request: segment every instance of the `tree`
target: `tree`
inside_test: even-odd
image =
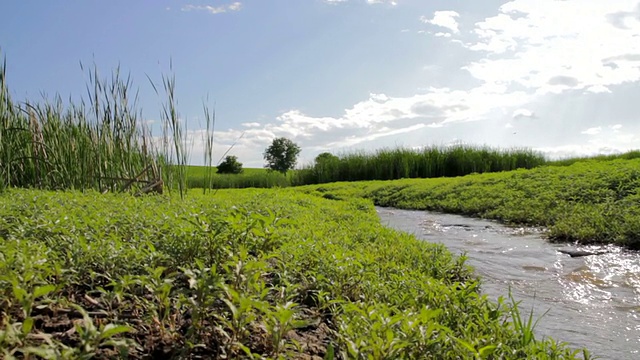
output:
[[[284,174],[295,166],[298,156],[301,151],[299,146],[289,139],[283,137],[274,139],[271,145],[264,151],[264,158],[266,162],[265,167],[271,170],[278,171]]]
[[[217,174],[239,174],[243,172],[242,163],[238,162],[237,156],[228,155],[217,167]]]

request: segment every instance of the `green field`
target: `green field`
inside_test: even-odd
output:
[[[358,199],[337,202],[291,189],[273,190],[220,190],[213,196],[192,190],[183,201],[176,195],[133,197],[129,195],[9,189],[0,195],[0,282],[2,322],[0,329],[0,349],[5,359],[34,357],[75,359],[124,357],[145,358],[229,357],[234,358],[302,358],[302,354],[331,358],[372,359],[423,358],[456,359],[460,358],[547,359],[589,357],[580,351],[573,352],[550,339],[534,339],[530,325],[508,301],[496,304],[477,294],[479,283],[461,258],[454,257],[441,245],[427,243],[381,226],[370,201]]]
[[[288,172],[286,176],[278,172],[270,171],[264,168],[244,168],[242,174],[216,174],[217,170],[214,166],[210,170],[212,176],[209,183],[207,176],[209,169],[205,166],[186,166],[187,182],[187,187],[192,189],[195,188],[210,188],[214,189],[237,188],[260,188],[283,187],[291,186],[291,180],[294,175],[295,171]]]

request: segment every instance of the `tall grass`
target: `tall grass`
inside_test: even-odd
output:
[[[88,106],[83,100],[78,104],[65,105],[58,95],[53,101],[45,100],[39,103],[26,102],[18,105],[11,100],[6,81],[6,64],[0,70],[0,149],[0,174],[2,186],[12,186],[57,189],[95,189],[117,191],[129,180],[135,178],[145,169],[154,163],[156,156],[141,126],[140,114],[136,107],[136,96],[130,95],[131,79],[121,77],[119,69],[114,70],[111,79],[99,80],[97,70],[89,71]]]
[[[291,186],[292,178],[292,174],[284,175],[278,172],[258,171],[247,171],[242,174],[213,174],[209,182],[205,176],[199,176],[190,174],[187,181],[187,188],[205,188],[209,185],[209,189],[242,188],[261,188],[284,187]]]
[[[208,189],[213,189],[213,152],[214,142],[215,114],[215,108],[212,114],[207,105],[203,102],[203,109],[205,117],[206,123],[205,145],[204,156],[204,163],[206,168],[204,178],[204,185],[203,190],[205,194]]]
[[[95,189],[101,191],[152,190],[161,191],[165,182],[169,188],[177,187],[183,195],[186,191],[186,171],[184,166],[187,161],[183,125],[179,121],[174,98],[175,79],[162,77],[168,101],[163,107],[162,115],[164,132],[159,145],[142,118],[142,113],[137,103],[137,93],[132,91],[133,84],[129,76],[122,76],[119,68],[112,72],[111,77],[102,79],[95,67],[88,72],[87,96],[79,102],[64,102],[59,95],[52,100],[44,99],[37,103],[29,101],[22,103],[12,101],[6,81],[6,60],[0,68],[0,190],[9,187],[25,187],[49,189]],[[175,170],[177,177],[172,176]]]
[[[514,170],[520,168],[531,168],[545,164],[546,160],[542,154],[529,149],[501,149],[468,145],[458,145],[449,147],[439,146],[434,146],[417,149],[398,148],[394,149],[382,149],[372,153],[362,151],[347,153],[340,156],[329,156],[317,159],[315,163],[307,166],[298,172],[293,182],[297,185],[342,181],[385,180],[408,178],[454,177],[475,173],[496,172]]]
[[[631,150],[623,153],[604,155],[599,155],[579,157],[574,157],[556,160],[550,161],[546,165],[559,166],[569,166],[575,163],[585,161],[609,161],[618,159],[629,160],[640,158],[640,150]]]

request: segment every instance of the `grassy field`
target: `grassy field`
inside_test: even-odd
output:
[[[176,195],[134,197],[124,194],[109,194],[8,189],[0,195],[0,326],[0,351],[5,359],[42,357],[47,359],[166,358],[297,358],[388,359],[411,358],[544,359],[589,358],[588,352],[572,351],[551,339],[534,339],[531,323],[508,301],[493,303],[478,294],[479,283],[461,258],[454,257],[441,245],[431,244],[381,226],[371,203],[365,200],[332,201],[290,189],[250,190],[219,190],[214,197],[194,190],[183,200]]]
[[[207,177],[207,166],[186,166],[187,180],[187,186],[192,189],[195,188],[205,188],[209,187],[213,189],[238,188],[260,188],[283,187],[291,186],[292,179],[295,175],[295,171],[288,172],[286,176],[278,172],[269,171],[264,168],[245,168],[241,174],[216,174],[217,169],[214,166],[211,170],[213,174],[210,180]]]
[[[449,178],[339,183],[302,187],[300,190],[330,199],[357,197],[370,199],[377,205],[408,209],[429,210],[495,219],[508,223],[534,225],[548,227],[551,240],[585,243],[612,243],[635,249],[640,249],[640,159],[626,160],[619,159],[608,161],[603,160],[581,161],[569,166],[545,166],[530,170],[524,170]]]

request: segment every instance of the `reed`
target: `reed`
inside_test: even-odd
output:
[[[411,178],[453,177],[476,173],[508,171],[523,168],[529,169],[545,164],[546,160],[543,154],[525,148],[502,149],[469,145],[446,146],[432,146],[421,149],[398,148],[392,149],[381,149],[374,152],[355,151],[337,156],[325,156],[317,158],[314,164],[307,165],[299,172],[293,182],[297,185],[343,181],[384,180]]]
[[[64,102],[59,95],[52,100],[44,98],[41,102],[28,101],[19,103],[12,100],[6,81],[6,59],[0,68],[0,190],[9,187],[22,187],[48,189],[68,189],[110,191],[156,191],[161,192],[166,182],[170,188],[176,187],[182,194],[186,193],[187,174],[185,165],[188,160],[185,132],[176,112],[174,78],[163,77],[163,86],[168,99],[161,114],[164,132],[162,137],[154,137],[149,127],[145,125],[130,76],[123,76],[118,68],[113,71],[110,78],[101,78],[96,67],[88,71],[87,96],[78,102]]]
[[[245,172],[241,174],[213,174],[209,182],[206,177],[206,167],[198,168],[199,167],[188,167],[190,170],[195,168],[192,173],[190,172],[187,183],[187,188],[201,188],[205,189],[209,185],[209,189],[242,188],[261,188],[284,187],[291,186],[292,178],[292,174],[283,175],[276,172],[269,172],[263,169],[245,169]]]

